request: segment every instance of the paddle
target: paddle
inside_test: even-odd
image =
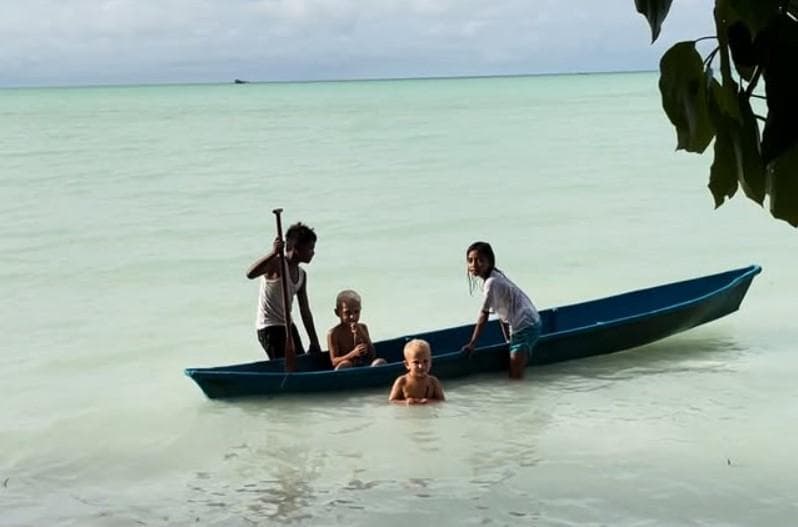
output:
[[[285,332],[284,363],[285,371],[290,372],[295,371],[295,351],[291,321],[290,304],[288,289],[288,266],[284,254],[284,249],[281,248],[278,255],[281,263],[281,279],[283,303]],[[281,219],[282,208],[273,209],[276,219],[276,225],[278,238],[284,242],[283,237]]]

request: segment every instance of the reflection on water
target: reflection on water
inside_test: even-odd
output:
[[[204,517],[236,517],[253,524],[260,524],[266,520],[283,524],[301,522],[309,518],[308,507],[318,499],[312,485],[318,475],[318,461],[297,448],[275,449],[267,454],[243,444],[224,455],[224,459],[233,465],[215,474],[198,472],[188,484],[190,495],[188,499],[190,514],[200,523]]]
[[[648,376],[665,375],[694,372],[699,373],[707,373],[727,371],[733,367],[732,363],[747,351],[745,346],[729,335],[715,335],[702,337],[676,336],[656,343],[622,352],[550,365],[535,370],[536,378],[550,382],[557,382],[561,385],[566,384],[572,389],[598,390],[610,383]],[[575,377],[580,377],[594,381],[582,384],[573,382]]]
[[[248,441],[226,448],[215,471],[196,472],[188,483],[190,517],[212,523],[236,517],[247,523],[270,525],[371,525],[377,522],[391,526],[415,520],[428,525],[446,508],[459,507],[462,524],[483,525],[497,521],[495,506],[486,501],[486,496],[502,496],[505,501],[518,493],[515,488],[543,459],[537,449],[537,439],[550,422],[549,403],[531,406],[526,383],[508,383],[502,375],[500,382],[451,382],[447,404],[412,407],[386,404],[383,393],[317,400],[315,405],[297,406],[290,400],[286,407],[245,405],[230,412],[245,414],[253,429],[245,431]],[[510,498],[514,505],[502,514],[507,522],[528,517],[536,512]],[[463,496],[470,496],[471,503],[457,505]]]

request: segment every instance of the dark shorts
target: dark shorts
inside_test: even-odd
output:
[[[526,355],[527,360],[531,359],[532,352],[541,334],[541,324],[536,324],[512,334],[509,348],[511,357],[516,354],[522,353]]]
[[[272,360],[283,358],[285,350],[285,326],[269,326],[257,330],[257,336],[259,341],[267,355]],[[298,355],[304,353],[304,349],[296,326],[292,324],[291,330],[293,337],[295,352]]]

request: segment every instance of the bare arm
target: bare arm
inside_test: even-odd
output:
[[[332,328],[327,335],[327,344],[330,355],[330,358],[333,368],[336,368],[341,362],[353,360],[357,353],[354,349],[347,353],[342,354],[339,344],[336,332],[336,328]]]
[[[364,338],[367,348],[367,352],[373,361],[376,357],[376,351],[372,341],[370,337],[368,329],[366,324],[359,324],[360,328],[362,331],[362,337]]]
[[[405,381],[405,376],[403,375],[397,378],[391,390],[389,397],[389,402],[404,402],[404,393],[403,389]]]
[[[429,400],[438,401],[445,401],[445,398],[441,382],[436,377],[432,377],[433,385],[433,392],[432,396]]]
[[[304,282],[297,293],[297,297],[299,302],[300,312],[303,323],[310,340],[309,352],[321,352],[321,350],[312,314],[310,309],[307,291],[307,282],[308,280],[306,272]]]
[[[463,347],[463,351],[469,352],[473,350],[481,334],[488,319],[488,311],[482,311],[479,316],[475,325],[470,341]]]
[[[269,278],[273,278],[280,275],[280,268],[278,255],[283,246],[283,243],[278,237],[274,242],[272,251],[254,262],[247,271],[246,275],[248,279],[253,279],[265,274]]]
[[[330,360],[333,368],[335,368],[345,359],[342,357],[338,357],[338,348],[334,332],[335,334],[334,328],[329,330],[327,334],[327,346],[329,353]]]

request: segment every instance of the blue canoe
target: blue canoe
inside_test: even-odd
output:
[[[647,344],[724,316],[737,310],[753,279],[762,270],[758,265],[625,293],[618,295],[541,311],[543,326],[541,338],[535,349],[531,363],[538,365],[615,352]],[[384,366],[352,368],[334,371],[329,368],[329,359],[326,353],[298,356],[296,373],[284,373],[282,360],[256,362],[208,368],[188,368],[184,373],[195,381],[209,398],[225,398],[286,393],[303,393],[350,390],[371,387],[389,388],[397,376],[403,373],[402,352],[405,342],[413,338],[422,338],[430,342],[434,356],[432,373],[443,379],[507,369],[508,350],[497,322],[491,321],[482,336],[479,347],[467,358],[459,349],[470,338],[473,324],[403,336],[374,343],[377,354],[389,362]]]

